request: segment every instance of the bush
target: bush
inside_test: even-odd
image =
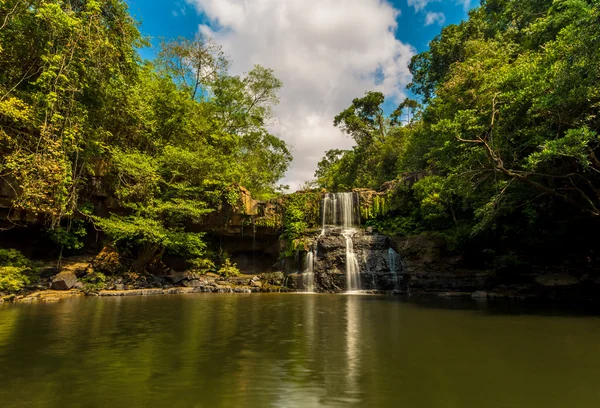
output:
[[[237,264],[231,262],[229,258],[226,258],[219,270],[219,274],[220,274],[225,277],[229,277],[238,276],[240,275],[240,272],[238,268],[237,269]]]
[[[100,272],[95,271],[81,279],[84,284],[83,290],[87,293],[91,292],[95,292],[104,289],[107,279],[106,275]]]
[[[20,290],[25,286],[29,284],[34,280],[31,263],[20,251],[13,249],[0,249],[0,291],[12,292],[16,292]]]

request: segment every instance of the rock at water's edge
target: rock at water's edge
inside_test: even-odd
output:
[[[78,282],[77,277],[74,272],[70,271],[63,271],[58,274],[53,278],[52,283],[52,289],[59,290],[68,290],[72,288]]]

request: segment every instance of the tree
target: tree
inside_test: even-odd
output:
[[[136,24],[129,15],[125,4],[118,0],[101,1],[41,2],[7,1],[0,3],[0,53],[0,139],[2,155],[0,174],[4,181],[15,191],[14,208],[45,215],[50,229],[58,226],[63,218],[69,218],[76,212],[80,187],[86,180],[85,170],[91,155],[97,153],[107,130],[104,126],[106,122],[96,121],[106,104],[117,103],[120,97],[114,90],[119,84],[135,80],[138,58],[134,47],[142,44]]]
[[[212,85],[227,72],[230,62],[225,55],[221,47],[212,38],[199,33],[192,39],[181,37],[175,40],[165,41],[161,43],[157,61],[159,68],[172,77],[193,100],[199,97],[206,97]]]
[[[229,63],[220,46],[208,37],[165,41],[156,61],[142,63],[136,49],[145,44],[123,0],[22,1],[7,0],[0,4],[0,178],[14,191],[13,208],[45,219],[49,237],[64,247],[78,249],[83,228],[79,219],[84,217],[135,258],[133,268],[140,272],[167,252],[177,253],[193,261],[203,262],[205,242],[191,227],[229,198],[233,188],[245,183],[254,194],[273,195],[292,158],[287,144],[267,131],[282,84],[271,70],[257,66],[244,76],[228,76],[227,69]],[[110,197],[109,218],[92,210],[99,193]]]
[[[416,112],[421,106],[416,100],[409,98],[405,98],[403,101],[390,116],[392,125],[397,125],[403,123],[401,118],[404,111],[406,111],[407,118],[406,123],[411,125],[415,118]]]
[[[358,145],[364,145],[372,142],[376,140],[381,141],[385,140],[387,124],[384,113],[381,107],[385,98],[383,94],[379,92],[366,92],[365,96],[361,98],[356,98],[352,101],[352,105],[334,118],[334,126],[338,127],[354,139]]]

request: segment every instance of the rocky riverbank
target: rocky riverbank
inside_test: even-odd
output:
[[[389,237],[368,229],[360,229],[353,237],[355,254],[358,261],[361,293],[380,294],[455,297],[469,297],[475,299],[509,298],[514,299],[587,300],[600,299],[600,277],[592,271],[561,268],[532,269],[523,267],[511,269],[478,269],[468,265],[461,256],[453,255],[442,238],[432,235],[424,235],[409,237]],[[202,274],[191,270],[177,271],[163,265],[143,274],[130,273],[122,264],[117,253],[108,246],[95,256],[81,256],[63,259],[58,269],[54,260],[38,267],[38,278],[35,283],[26,286],[17,293],[0,293],[0,303],[55,302],[65,298],[77,296],[144,296],[165,294],[302,292],[306,291],[306,273],[273,272],[226,277],[211,272]],[[320,293],[341,293],[346,291],[346,242],[339,231],[332,231],[327,236],[317,236],[312,247],[315,254],[313,265],[314,291]]]

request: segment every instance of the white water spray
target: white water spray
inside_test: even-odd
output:
[[[306,254],[305,263],[305,268],[302,276],[303,280],[304,287],[307,292],[314,292],[314,252],[312,249]]]
[[[358,195],[355,193],[326,193],[323,199],[322,207],[322,226],[321,235],[327,235],[328,229],[341,227],[341,235],[345,238],[346,246],[346,288],[348,292],[355,291],[360,289],[360,270],[359,263],[353,248],[353,237],[357,232],[356,226],[359,222],[358,203]]]

